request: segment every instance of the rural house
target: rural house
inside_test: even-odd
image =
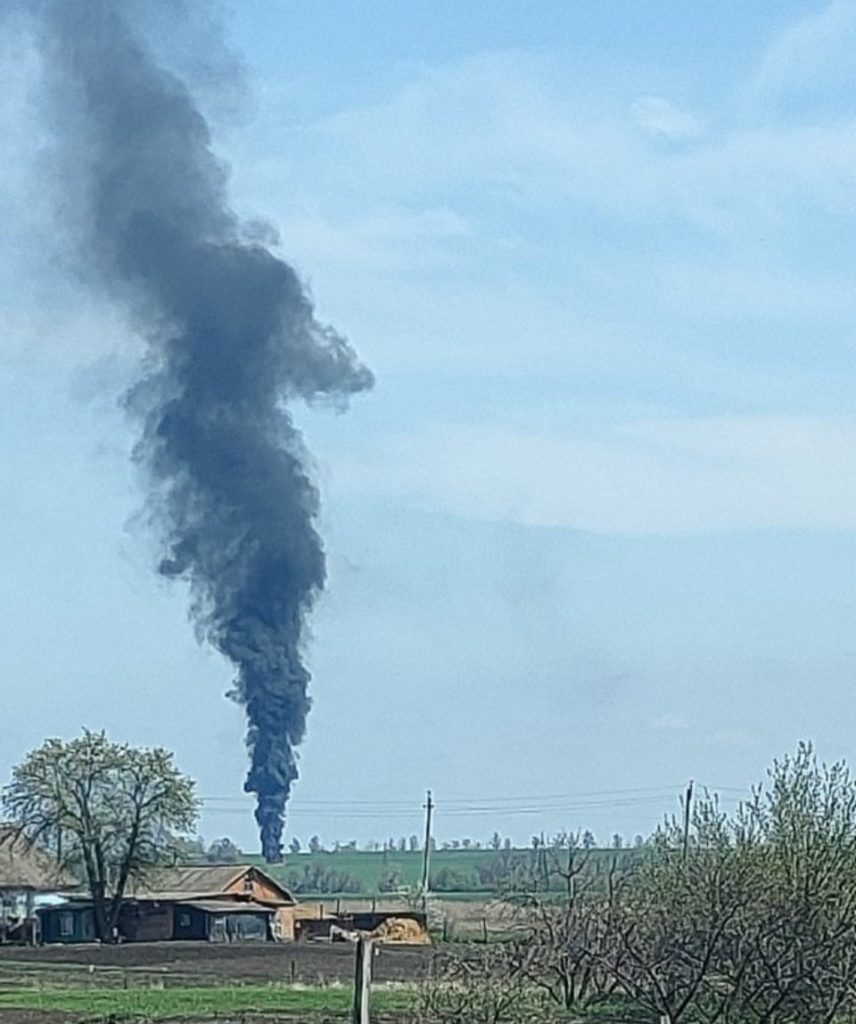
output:
[[[294,937],[294,897],[270,875],[251,865],[201,865],[158,869],[151,872],[126,894],[119,920],[119,938],[131,942],[181,940],[195,940],[211,942],[289,940]],[[87,942],[96,939],[92,903],[82,898],[40,911],[43,941],[47,943]]]
[[[0,823],[0,944],[7,942],[35,942],[37,921],[35,914],[36,905],[42,900],[78,887],[78,881],[67,872],[43,849],[29,845],[25,840],[16,837],[14,827]]]

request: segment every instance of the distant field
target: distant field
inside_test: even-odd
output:
[[[353,883],[350,887],[334,888],[328,884],[318,889],[301,886],[301,893],[320,896],[379,895],[399,888],[414,890],[421,883],[423,856],[422,851],[345,851],[335,852],[323,851],[315,853],[286,854],[284,863],[277,865],[265,865],[260,857],[251,858],[280,881],[288,885],[297,877],[304,879],[308,871],[323,874],[332,882],[334,874]],[[532,850],[497,851],[492,849],[434,850],[430,860],[431,890],[448,898],[469,898],[482,899],[498,891],[503,866],[513,861],[519,865],[529,864],[536,855]],[[633,857],[632,850],[591,850],[591,865],[605,867],[613,857]]]
[[[285,863],[278,865],[266,865],[265,869],[279,879],[285,880],[293,870],[302,871],[307,866],[322,866],[352,877],[362,882],[361,892],[373,894],[379,892],[379,885],[394,872],[398,873],[404,886],[415,888],[421,881],[423,862],[422,851],[391,852],[375,851],[352,851],[330,852],[324,851],[316,853],[302,852],[295,855],[287,853]],[[497,855],[494,850],[451,850],[434,852],[431,856],[431,872],[434,876],[445,868],[463,875],[475,875],[479,866]]]

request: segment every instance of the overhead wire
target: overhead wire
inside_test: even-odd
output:
[[[444,818],[483,817],[506,817],[551,814],[576,814],[588,811],[662,804],[680,797],[683,788],[682,784],[673,785],[585,791],[573,793],[541,795],[514,795],[470,797],[452,797],[441,800],[439,810]],[[290,817],[308,816],[341,819],[398,820],[418,814],[420,805],[418,801],[367,799],[308,799],[304,801],[295,798],[287,810]],[[247,813],[249,802],[233,797],[213,795],[202,797],[202,804],[216,814]],[[711,791],[748,794],[733,787],[706,787]],[[737,797],[725,796],[724,802],[732,802]]]

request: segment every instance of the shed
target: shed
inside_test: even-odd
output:
[[[218,900],[186,902],[175,906],[174,938],[204,940],[215,942],[248,941],[265,941],[273,937],[274,909],[254,902],[242,903]]]
[[[17,828],[10,824],[0,824],[0,943],[11,937],[33,939],[34,912],[37,899],[77,888],[79,883],[68,871],[64,870],[48,851],[32,844],[18,834]]]

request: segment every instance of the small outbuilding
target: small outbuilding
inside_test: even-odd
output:
[[[200,900],[181,904],[176,910],[173,938],[178,939],[192,939],[216,942],[251,941],[265,941],[273,937],[273,924],[275,912],[272,908],[252,902],[242,903],[215,900],[205,901]]]
[[[54,906],[40,908],[38,912],[40,924],[40,936],[42,944],[52,944],[91,943],[97,940],[93,908],[91,903],[81,900],[71,900]]]
[[[77,888],[79,883],[71,874],[63,869],[47,850],[30,844],[18,834],[14,826],[0,823],[0,942],[35,942],[37,926],[36,907],[40,901]]]

